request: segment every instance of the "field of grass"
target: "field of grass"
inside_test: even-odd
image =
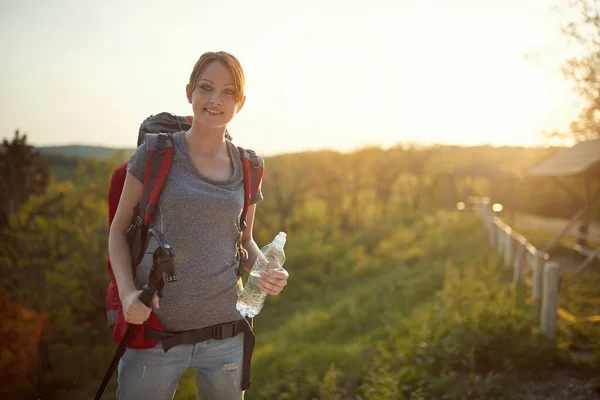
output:
[[[539,336],[537,312],[523,301],[527,293],[511,285],[510,274],[488,242],[482,223],[473,214],[436,211],[468,196],[487,195],[506,206],[506,217],[518,210],[545,217],[568,218],[577,204],[552,182],[540,180],[533,183],[520,174],[557,149],[534,149],[440,146],[424,149],[400,146],[387,149],[368,148],[349,154],[322,151],[269,157],[264,180],[265,198],[257,215],[254,233],[258,243],[264,244],[280,229],[289,233],[286,267],[292,275],[288,286],[281,296],[271,297],[256,321],[257,345],[253,366],[253,386],[246,399],[388,399],[539,398],[558,400],[548,382],[569,388],[586,386],[583,367],[564,364],[563,351],[578,346],[597,355],[586,363],[597,367],[599,335],[585,331],[589,326],[561,325],[559,348]],[[131,151],[112,153],[90,148],[41,149],[46,159],[41,161],[28,146],[9,147],[18,158],[26,154],[37,167],[31,170],[28,163],[11,163],[5,192],[10,206],[4,210],[3,287],[9,300],[2,309],[9,340],[0,364],[18,378],[6,380],[3,391],[18,398],[71,399],[92,398],[115,348],[104,320],[104,299],[108,275],[105,268],[107,191],[113,168],[127,158]],[[598,313],[598,282],[586,272],[573,279],[562,275],[560,304],[578,316]],[[447,171],[484,160],[501,169],[510,164],[521,179],[518,183],[462,178],[448,186]],[[175,399],[195,399],[192,372],[186,372]],[[536,245],[550,239],[516,228]],[[565,368],[575,375],[575,384],[551,377],[564,375]],[[539,379],[545,389],[530,397],[533,378]],[[113,400],[116,381],[114,377],[103,399]],[[35,327],[23,315],[38,316]],[[47,185],[31,185],[51,175]],[[578,189],[575,178],[564,183]],[[578,399],[569,392],[561,398]]]
[[[425,217],[415,215],[349,235],[290,237],[287,264],[291,277],[288,287],[279,297],[270,297],[262,312],[255,320],[257,344],[253,361],[253,388],[246,393],[246,399],[510,399],[529,398],[531,382],[543,381],[557,371],[567,368],[578,375],[578,382],[584,385],[588,378],[588,366],[570,367],[555,345],[546,341],[539,333],[537,312],[523,301],[523,294],[510,284],[510,273],[503,269],[495,251],[489,248],[487,234],[476,217],[466,214],[441,212]],[[193,374],[188,370],[174,399],[195,399]]]

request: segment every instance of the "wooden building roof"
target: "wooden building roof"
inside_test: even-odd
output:
[[[577,143],[573,147],[562,150],[552,157],[542,162],[531,170],[526,173],[531,176],[565,176],[581,174],[593,168],[600,167],[600,138]]]

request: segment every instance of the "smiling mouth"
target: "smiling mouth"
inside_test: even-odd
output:
[[[206,108],[204,110],[210,114],[213,115],[218,115],[223,114],[221,113],[223,112],[214,110]]]

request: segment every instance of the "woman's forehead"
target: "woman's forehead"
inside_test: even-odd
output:
[[[231,73],[227,67],[218,61],[212,61],[199,75],[197,80],[205,80],[210,82],[214,84],[216,83],[233,84],[233,78]]]

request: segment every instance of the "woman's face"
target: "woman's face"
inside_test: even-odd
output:
[[[188,99],[192,105],[195,120],[203,125],[212,128],[222,127],[227,125],[238,111],[243,107],[244,97],[238,106],[236,99],[236,90],[234,84],[233,78],[227,67],[218,61],[212,61],[199,76],[194,89],[192,92],[192,85],[188,84],[186,88]]]

